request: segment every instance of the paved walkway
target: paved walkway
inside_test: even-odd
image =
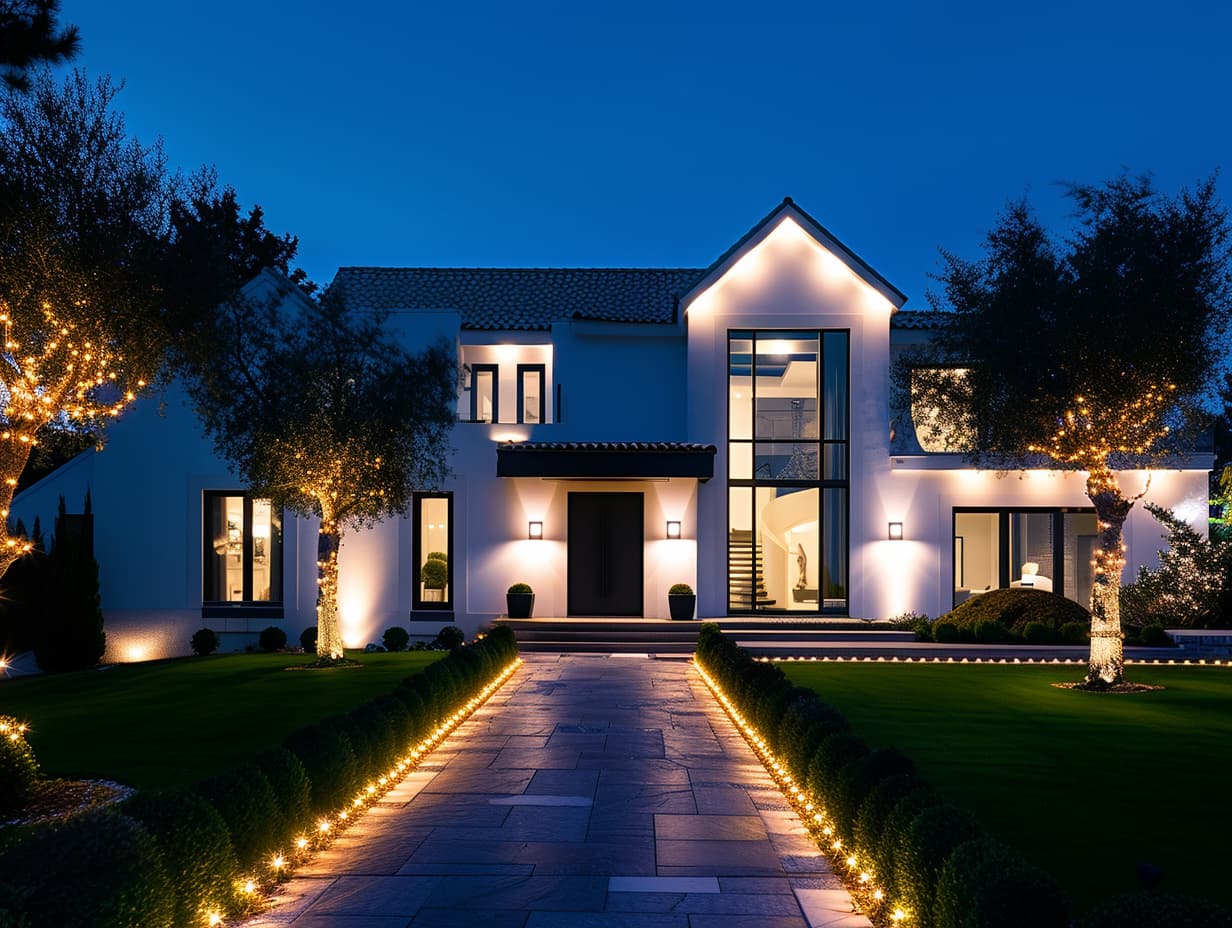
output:
[[[396,928],[438,926],[484,928],[859,928],[870,923],[852,913],[849,897],[760,765],[687,662],[616,656],[534,654],[505,686],[420,767],[286,885],[278,905],[247,925],[304,928]]]

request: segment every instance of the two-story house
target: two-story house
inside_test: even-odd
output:
[[[407,516],[347,536],[341,553],[340,606],[346,644],[359,647],[413,617],[455,622],[470,632],[505,611],[504,590],[515,581],[533,585],[538,616],[667,616],[667,588],[684,581],[698,590],[698,616],[885,618],[910,610],[938,615],[964,599],[999,586],[1032,585],[1086,603],[1096,522],[1080,474],[1037,469],[1004,473],[974,469],[959,456],[920,449],[908,421],[890,411],[889,370],[894,353],[927,337],[936,315],[903,311],[905,296],[801,209],[787,199],[706,269],[528,269],[340,268],[332,286],[359,310],[381,311],[412,347],[444,336],[457,346],[460,379],[451,480],[417,496]],[[315,621],[315,521],[278,512],[248,493],[208,444],[194,415],[173,390],[162,402],[142,401],[114,426],[106,451],[82,455],[14,500],[13,516],[49,518],[62,494],[72,507],[91,489],[110,660],[140,659],[186,652],[192,631],[203,625],[236,634],[232,647],[270,623],[282,623],[291,640]],[[1208,455],[1196,454],[1152,475],[1148,497],[1206,530]],[[1127,522],[1128,575],[1154,559],[1162,534],[1139,506]],[[1145,486],[1146,472],[1121,474],[1130,492]]]

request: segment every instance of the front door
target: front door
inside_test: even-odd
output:
[[[568,493],[568,614],[580,616],[641,616],[643,612],[643,494],[634,492],[618,493]]]

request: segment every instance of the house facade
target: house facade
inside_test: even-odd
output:
[[[342,268],[332,284],[356,309],[383,313],[410,347],[445,338],[457,346],[460,380],[450,481],[417,495],[407,515],[346,536],[340,556],[340,609],[347,646],[379,641],[383,629],[413,621],[459,625],[469,633],[505,612],[505,589],[517,581],[533,586],[536,616],[668,616],[668,588],[683,581],[697,589],[699,617],[889,617],[911,610],[935,616],[991,588],[1030,585],[1086,602],[1096,522],[1079,473],[1035,469],[1005,473],[974,469],[958,455],[921,449],[907,415],[890,410],[889,373],[893,355],[927,338],[936,315],[902,310],[906,297],[790,200],[785,200],[708,269],[510,269]],[[205,438],[185,399],[173,389],[128,411],[112,429],[106,450],[82,455],[14,500],[13,517],[50,519],[62,494],[72,512],[90,488],[110,661],[186,654],[191,633],[204,625],[224,633],[224,647],[241,646],[270,624],[282,625],[291,641],[315,621],[315,521],[281,513],[249,494]],[[1123,484],[1205,530],[1210,455],[1193,454],[1170,469],[1121,473]],[[1140,505],[1126,523],[1127,577],[1154,559],[1163,535]]]

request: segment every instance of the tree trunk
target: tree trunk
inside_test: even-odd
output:
[[[4,429],[0,441],[0,578],[12,564],[30,550],[30,544],[23,539],[11,537],[8,530],[11,503],[16,489],[17,482],[28,461],[33,445],[30,439],[14,430]]]
[[[323,520],[320,528],[317,559],[318,583],[317,615],[318,625],[317,653],[320,658],[341,659],[344,655],[337,598],[338,584],[338,554],[342,538],[341,530],[336,522]]]
[[[1105,689],[1123,682],[1123,636],[1120,619],[1119,598],[1124,560],[1123,526],[1134,502],[1123,495],[1112,471],[1105,465],[1091,470],[1087,483],[1087,494],[1095,506],[1098,523],[1097,547],[1094,553],[1094,575],[1090,606],[1092,615],[1089,666],[1084,685],[1093,689]]]

